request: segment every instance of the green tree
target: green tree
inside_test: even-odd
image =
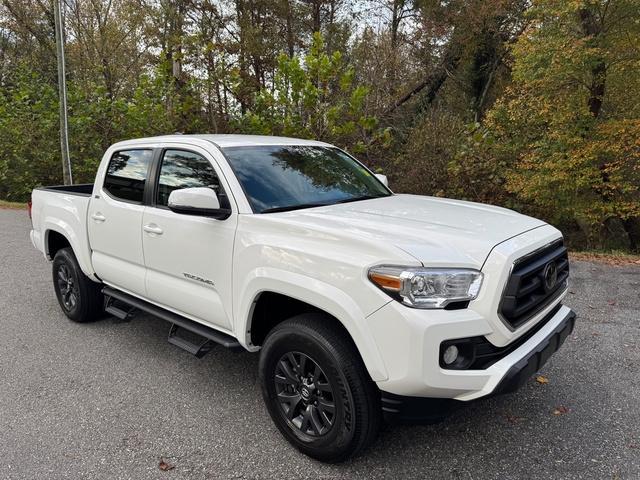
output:
[[[563,226],[581,231],[590,247],[628,246],[635,250],[640,248],[639,224],[640,208],[640,142],[640,97],[629,93],[640,91],[640,4],[633,0],[582,0],[578,1],[538,0],[529,13],[530,27],[519,39],[513,50],[513,83],[490,113],[483,138],[472,155],[461,159],[456,166],[457,173],[473,168],[460,162],[471,161],[480,171],[490,158],[492,173],[526,210]]]
[[[309,51],[302,59],[297,56],[280,55],[272,88],[262,88],[256,97],[254,108],[241,118],[238,129],[253,133],[293,136],[330,141],[343,145],[348,145],[353,151],[364,152],[372,143],[387,139],[387,133],[379,129],[376,118],[365,114],[364,103],[369,90],[365,85],[356,85],[354,70],[348,66],[340,52],[326,53],[321,35],[316,33]]]
[[[16,201],[26,201],[33,187],[42,183],[55,184],[60,183],[61,173],[59,166],[60,150],[58,136],[58,117],[57,113],[58,103],[57,91],[41,77],[30,72],[25,68],[19,68],[12,77],[13,84],[0,91],[0,148],[2,152],[0,156],[0,198]]]

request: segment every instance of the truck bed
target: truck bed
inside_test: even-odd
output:
[[[42,187],[32,190],[32,225],[31,238],[33,245],[47,256],[47,238],[54,232],[64,237],[71,245],[81,268],[86,275],[92,277],[93,273],[90,257],[90,250],[87,232],[87,214],[94,184],[79,184]]]

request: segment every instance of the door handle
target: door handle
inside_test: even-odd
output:
[[[154,224],[148,224],[143,226],[143,230],[148,233],[158,235],[162,235],[163,231],[161,228]]]
[[[106,219],[107,218],[100,213],[101,212],[96,212],[91,215],[91,218],[95,221],[99,223],[101,223],[105,221]]]

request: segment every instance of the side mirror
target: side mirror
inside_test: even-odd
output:
[[[170,193],[168,201],[168,208],[175,213],[190,215],[210,217],[220,220],[224,220],[230,216],[231,210],[227,208],[221,208],[217,195],[213,189],[205,187],[197,187],[193,188],[187,188],[176,190]]]
[[[389,185],[387,176],[382,174],[375,174],[375,175],[379,181],[380,180],[387,188]]]

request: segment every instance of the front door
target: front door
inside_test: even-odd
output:
[[[236,212],[224,220],[173,213],[167,206],[170,193],[178,189],[192,187],[206,187],[214,189],[222,201],[228,188],[221,182],[217,163],[204,151],[197,152],[172,148],[162,151],[152,202],[144,212],[142,224],[144,257],[147,270],[146,279],[147,298],[176,312],[227,330],[231,329],[231,311],[232,253],[237,221]]]
[[[103,176],[103,183],[91,200],[87,219],[89,240],[92,251],[92,264],[100,279],[119,288],[140,296],[145,296],[145,269],[142,245],[141,229],[144,210],[143,197],[153,155],[153,149],[129,149],[114,152]]]

